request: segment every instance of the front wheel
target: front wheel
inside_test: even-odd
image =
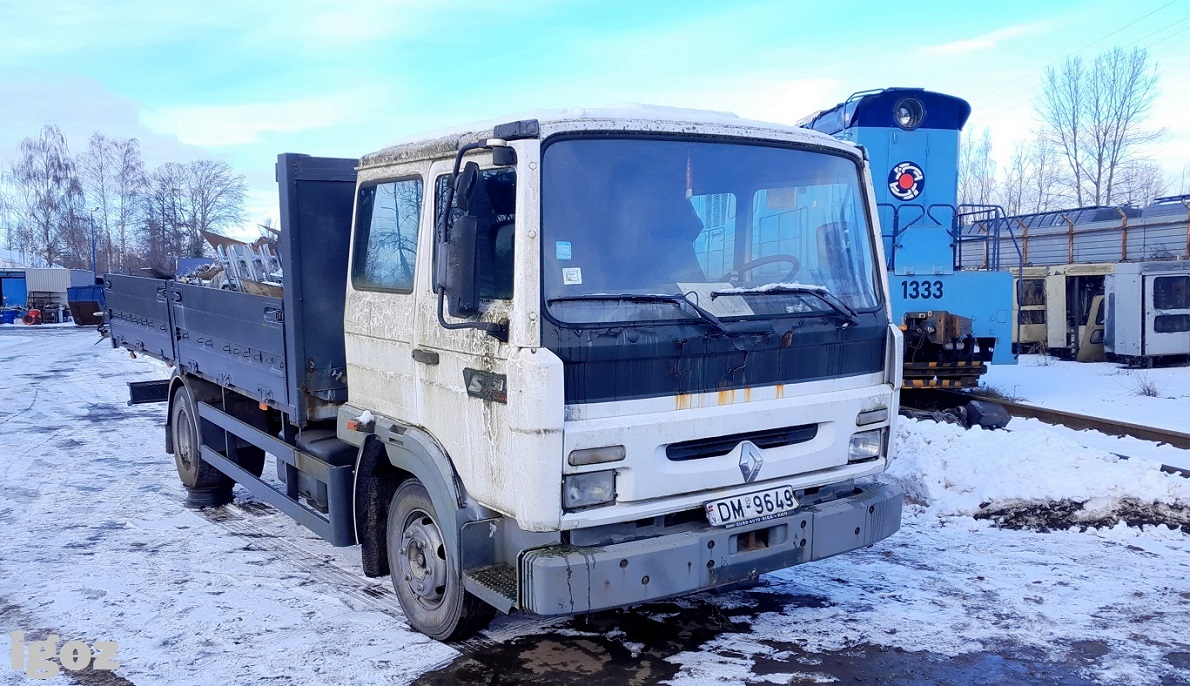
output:
[[[409,479],[400,485],[393,496],[387,517],[387,544],[389,564],[394,589],[411,627],[437,640],[446,641],[461,639],[487,626],[496,613],[494,609],[465,590],[453,557],[453,551],[449,550],[431,500],[422,483],[416,479]]]

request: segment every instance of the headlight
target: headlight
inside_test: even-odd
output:
[[[882,450],[885,428],[853,434],[850,441],[848,453],[848,462],[851,463],[867,461],[879,457]]]
[[[924,117],[924,108],[922,104],[918,99],[909,97],[901,100],[894,106],[894,120],[899,127],[906,130],[912,130],[918,128],[921,124]]]
[[[615,498],[615,470],[592,472],[565,476],[563,483],[563,505],[565,510],[573,510],[607,504],[613,502]]]

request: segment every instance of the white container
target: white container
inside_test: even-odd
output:
[[[61,294],[64,299],[70,283],[70,270],[62,268],[28,268],[26,272],[26,282],[27,290],[30,294],[37,293],[46,293]]]
[[[1190,355],[1190,260],[1117,264],[1114,274],[1106,276],[1107,309],[1105,336],[1105,345],[1107,353],[1132,361],[1150,361],[1154,357]]]

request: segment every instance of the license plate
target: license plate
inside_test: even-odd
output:
[[[793,487],[788,485],[743,495],[709,502],[704,506],[709,523],[716,526],[732,527],[780,517],[798,508]]]

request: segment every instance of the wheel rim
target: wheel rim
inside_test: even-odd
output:
[[[406,519],[402,528],[401,545],[398,554],[404,585],[408,590],[409,596],[428,609],[435,609],[442,604],[448,576],[444,542],[440,529],[429,514],[422,510],[414,510]]]
[[[194,470],[196,454],[195,437],[196,432],[194,429],[193,422],[186,408],[181,406],[175,425],[175,452],[184,470],[189,472]]]

